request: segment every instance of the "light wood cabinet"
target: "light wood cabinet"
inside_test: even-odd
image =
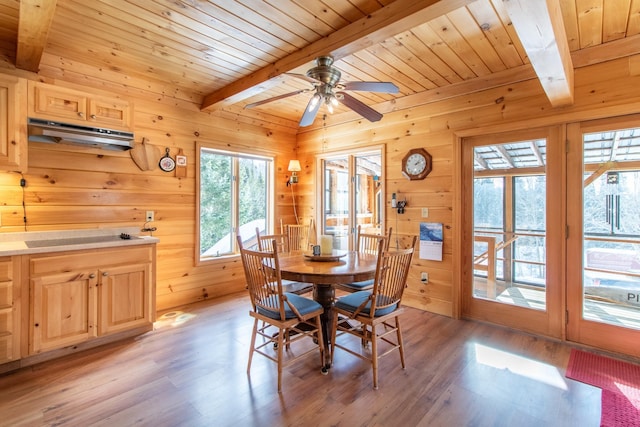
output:
[[[29,260],[32,314],[30,319],[31,327],[29,353],[33,354],[75,345],[97,338],[137,328],[151,327],[155,313],[153,278],[154,248],[151,244],[124,248],[66,252],[48,255],[32,255]]]
[[[11,362],[20,358],[20,280],[19,278],[20,274],[19,264],[16,257],[0,257],[0,364]]]
[[[97,277],[96,272],[83,272],[79,270],[67,273],[57,274],[46,274],[41,277],[31,278],[32,293],[33,327],[32,331],[31,353],[37,353],[83,342],[97,335],[96,314],[96,295]]]
[[[151,301],[149,281],[151,276],[151,262],[146,262],[138,264],[126,265],[102,269],[98,272],[101,280],[99,288],[99,299],[100,303],[99,312],[99,334],[109,334],[148,324],[152,321],[150,305]]]
[[[29,82],[30,87],[29,114],[32,117],[76,123],[86,126],[104,127],[125,130],[132,130],[132,108],[129,102],[121,99],[104,97],[87,94],[82,92],[37,82]]]
[[[26,104],[27,85],[26,80],[19,78],[10,76],[0,75],[0,170],[26,172],[27,166],[27,136],[26,132],[27,120],[27,102]]]

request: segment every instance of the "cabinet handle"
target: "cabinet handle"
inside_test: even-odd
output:
[[[93,279],[94,278],[97,276],[93,273],[92,272],[89,276],[89,278]]]
[[[82,112],[78,112],[78,116],[82,118],[83,116],[84,118],[84,113]]]
[[[95,120],[97,117],[95,114],[92,114],[90,117]]]
[[[101,275],[105,277],[108,276],[109,273],[105,271],[106,272],[101,273],[103,274]]]

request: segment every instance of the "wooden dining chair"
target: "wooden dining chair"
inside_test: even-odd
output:
[[[289,253],[289,236],[286,234],[277,234],[261,235],[258,227],[256,227],[256,238],[258,251],[272,251],[274,242],[278,253]],[[284,291],[294,293],[300,295],[313,291],[313,284],[309,283],[286,280],[282,280]]]
[[[323,307],[315,301],[283,290],[276,243],[272,243],[273,251],[258,251],[242,248],[242,238],[237,236],[245,276],[248,286],[252,308],[250,314],[254,319],[247,369],[249,375],[254,353],[257,353],[276,363],[278,372],[277,389],[281,393],[282,385],[282,372],[284,367],[319,349],[321,372],[326,375],[321,318]],[[306,339],[314,344],[300,343],[296,347],[296,352],[288,351],[293,343]],[[263,338],[258,344],[255,338],[259,335]],[[273,328],[277,328],[277,333],[273,335]],[[287,356],[285,361],[285,349],[287,349]]]
[[[361,225],[358,224],[356,240],[356,251],[363,253],[377,254],[380,243],[382,243],[385,251],[389,249],[392,233],[392,228],[390,227],[386,235],[383,236],[378,234],[362,232]],[[374,279],[362,281],[343,284],[336,284],[336,288],[350,293],[365,290],[369,290],[373,288]]]
[[[310,219],[309,224],[281,224],[281,233],[289,236],[290,251],[304,251],[309,250],[311,244],[315,244],[317,241],[314,219]]]
[[[334,303],[334,312],[331,331],[331,340],[332,346],[330,356],[333,364],[334,350],[338,348],[371,363],[373,374],[373,388],[378,389],[378,359],[398,349],[402,368],[405,368],[404,350],[399,317],[404,311],[401,301],[405,288],[417,237],[414,235],[411,248],[386,251],[382,245],[378,248],[378,260],[373,288],[371,291],[359,291],[340,298]],[[370,355],[365,345],[356,350],[355,344],[342,339],[341,335],[352,335],[365,344],[371,343]],[[383,345],[383,349],[378,349],[379,342]],[[345,323],[344,318],[350,320]]]

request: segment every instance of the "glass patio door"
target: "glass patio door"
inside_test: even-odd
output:
[[[463,139],[463,210],[465,233],[464,246],[469,255],[465,258],[463,285],[463,316],[491,322],[550,336],[560,336],[562,313],[561,303],[562,203],[561,167],[563,159],[563,150],[557,127],[468,138]]]
[[[639,116],[630,119],[607,120],[570,125],[567,130],[570,143],[568,170],[568,222],[569,226],[567,299],[568,317],[567,339],[616,352],[640,356],[640,349],[637,344],[640,337],[640,134]]]
[[[334,237],[333,249],[349,250],[354,247],[355,233],[359,225],[368,232],[380,231],[384,227],[383,180],[381,176],[383,168],[382,148],[360,152],[349,152],[324,155],[319,158],[321,179],[321,199],[318,205],[322,207],[319,233],[331,235]]]

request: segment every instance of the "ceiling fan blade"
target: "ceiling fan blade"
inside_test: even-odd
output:
[[[316,84],[318,83],[318,80],[315,79],[302,74],[292,73],[283,73],[286,75],[294,77],[305,81],[308,82]]]
[[[249,109],[260,105],[261,105],[274,101],[278,100],[303,93],[310,91],[312,89],[302,89],[296,91],[284,94],[263,100],[248,104],[243,108]]]
[[[315,102],[315,105],[311,103],[314,101],[314,97],[312,97],[309,102],[299,123],[299,127],[303,127],[311,125],[314,121],[318,111],[323,102]]]
[[[372,82],[355,81],[351,82],[346,82],[343,84],[345,90],[360,91],[367,91],[383,93],[398,93],[399,89],[394,83],[388,82]]]
[[[343,104],[368,120],[372,122],[379,121],[383,116],[383,115],[360,101],[346,93],[342,92],[338,92],[337,94],[342,96],[338,96],[337,99]]]

